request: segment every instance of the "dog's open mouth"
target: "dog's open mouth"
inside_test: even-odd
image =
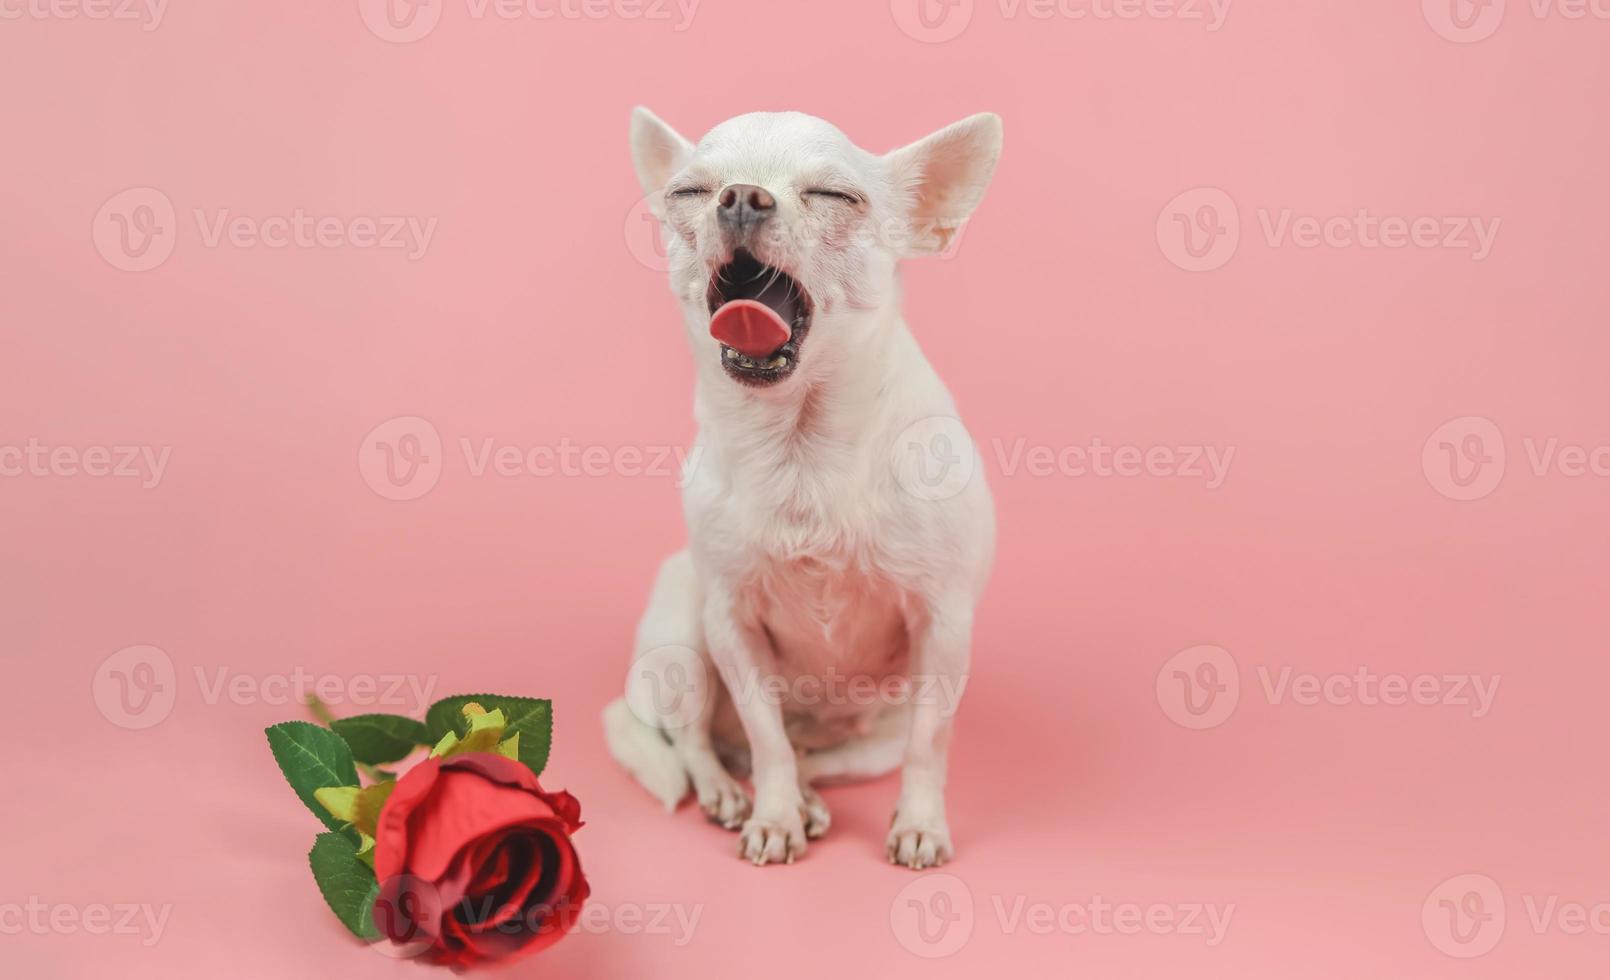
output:
[[[730,376],[747,385],[760,386],[775,384],[790,375],[797,367],[800,349],[811,323],[812,307],[810,297],[794,278],[781,270],[762,263],[744,248],[712,276],[707,295],[712,319],[711,332],[721,343],[722,366]]]

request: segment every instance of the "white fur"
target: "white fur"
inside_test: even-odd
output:
[[[994,510],[981,474],[945,500],[924,499],[901,487],[892,460],[899,434],[919,419],[956,416],[955,405],[902,319],[895,269],[899,258],[942,251],[985,193],[1000,151],[999,117],[978,114],[885,156],[863,151],[823,120],[797,113],[756,113],[728,120],[694,145],[641,107],[632,116],[631,154],[644,190],[665,225],[672,289],[680,302],[696,365],[695,413],[700,429],[683,495],[690,545],[663,566],[638,633],[634,660],[681,650],[696,707],[691,715],[643,717],[616,701],[605,713],[610,749],[660,800],[673,807],[689,782],[710,818],[741,832],[739,854],[757,864],[794,860],[829,819],[811,783],[902,770],[902,790],[885,848],[890,859],[916,869],[941,864],[953,854],[943,795],[956,697],[915,697],[900,705],[755,696],[757,680],[779,679],[798,691],[801,678],[881,678],[898,672],[958,696],[969,672],[973,610],[986,580],[994,548]],[[713,272],[731,257],[714,217],[719,190],[732,183],[757,184],[777,198],[777,213],[757,258],[792,275],[811,297],[815,313],[793,375],[767,389],[746,387],[724,373],[705,294]],[[656,704],[636,669],[627,685],[631,704]],[[753,775],[754,805],[732,774],[747,756]],[[819,186],[854,192],[857,204],[805,192]]]

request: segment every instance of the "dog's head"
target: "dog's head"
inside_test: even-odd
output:
[[[862,150],[826,121],[799,113],[754,113],[727,120],[694,145],[643,107],[632,114],[631,149],[637,173],[652,210],[664,223],[672,287],[683,306],[701,371],[712,371],[753,389],[782,390],[854,353],[855,344],[872,340],[864,334],[890,318],[867,315],[893,306],[896,297],[894,269],[899,258],[944,251],[983,196],[1001,150],[1001,123],[993,113],[972,116],[905,147],[881,156]]]

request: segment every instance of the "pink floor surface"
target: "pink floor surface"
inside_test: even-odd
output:
[[[597,919],[509,976],[678,977],[1597,978],[1610,960],[1607,583],[1610,475],[1607,10],[1563,4],[1198,2],[1188,5],[831,2],[602,5],[603,18],[439,0],[390,19],[377,4],[174,2],[100,20],[69,4],[0,4],[0,182],[0,698],[7,734],[0,810],[0,974],[31,979],[424,976],[351,940],[320,902],[303,857],[316,826],[274,772],[261,729],[302,713],[290,698],[319,684],[340,711],[418,709],[421,698],[486,689],[553,697],[558,731],[547,780],[579,795]],[[756,870],[734,859],[735,839],[688,809],[667,817],[607,759],[596,716],[620,688],[631,634],[657,560],[683,543],[671,457],[691,439],[691,367],[626,154],[626,112],[641,101],[692,135],[741,110],[800,107],[883,150],[979,109],[1004,116],[1007,148],[992,191],[953,256],[908,266],[909,319],[970,423],[1000,508],[1001,542],[954,750],[950,806],[959,855],[941,874],[916,875],[882,860],[894,780],[828,791],[836,824],[799,865]],[[432,461],[393,493],[374,447],[435,433]],[[597,338],[623,331],[629,353],[600,364]]]

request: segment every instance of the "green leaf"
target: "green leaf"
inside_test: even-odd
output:
[[[436,743],[430,754],[430,758],[440,758],[448,756],[459,745],[459,739],[456,733],[449,731]]]
[[[315,790],[315,799],[326,811],[344,824],[356,822],[357,799],[360,793],[360,788],[356,786],[331,788],[327,787]]]
[[[389,797],[396,787],[396,782],[382,782],[366,787],[358,793],[355,802],[355,812],[352,824],[365,838],[372,838],[377,834],[378,820]]]
[[[379,884],[371,867],[360,858],[358,845],[340,833],[325,833],[318,835],[309,854],[309,863],[319,888],[330,908],[354,935],[366,940],[378,937],[378,931],[373,923],[372,908],[379,891]]]
[[[540,776],[548,759],[552,738],[552,709],[550,700],[499,696],[487,694],[473,694],[448,698],[434,703],[426,713],[426,725],[429,741],[434,744],[450,731],[461,737],[468,734],[471,725],[461,712],[464,705],[473,702],[479,704],[489,712],[501,711],[507,722],[503,730],[503,737],[520,736],[518,743],[518,760]]]
[[[271,750],[287,780],[305,805],[331,830],[341,830],[345,825],[326,811],[317,801],[314,794],[320,788],[356,786],[359,781],[352,754],[345,741],[331,731],[308,722],[290,721],[267,728],[266,733]]]
[[[367,835],[361,836],[362,846],[358,848],[356,857],[372,870],[375,859],[376,839]]]
[[[421,745],[429,744],[425,724],[405,716],[385,714],[367,714],[330,721],[330,727],[347,742],[356,761],[368,765],[379,765],[401,760]]]

